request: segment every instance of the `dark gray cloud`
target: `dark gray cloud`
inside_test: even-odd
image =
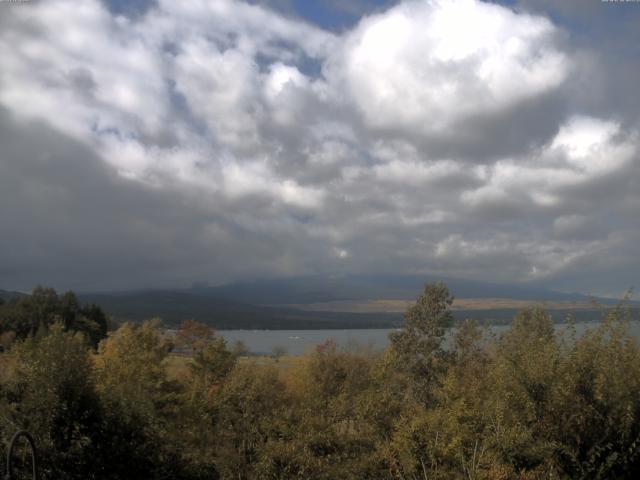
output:
[[[257,211],[266,216],[274,214],[261,198],[247,199],[238,204],[227,204],[222,197],[197,201],[181,192],[154,188],[121,177],[87,146],[56,131],[42,122],[26,122],[18,120],[3,107],[0,111],[0,143],[3,147],[0,165],[0,223],[4,226],[0,242],[2,257],[0,284],[28,290],[37,282],[56,285],[62,288],[97,289],[189,284],[195,279],[208,279],[219,283],[233,276],[255,274],[266,275],[277,273],[284,275],[313,266],[313,257],[307,265],[303,259],[319,248],[310,239],[304,248],[300,241],[304,234],[286,225],[262,231],[248,230],[242,219],[242,211]]]
[[[580,109],[583,113],[591,112],[622,118],[626,121],[637,124],[640,120],[640,97],[637,93],[637,86],[640,82],[640,70],[637,59],[640,54],[640,6],[635,2],[610,2],[599,0],[588,1],[572,0],[521,0],[517,6],[527,11],[547,16],[555,21],[564,30],[567,45],[581,58],[580,74],[575,80],[574,109]]]
[[[244,278],[320,273],[428,273],[496,281],[541,283],[548,287],[616,294],[635,284],[640,260],[632,253],[638,237],[640,126],[635,81],[640,75],[633,48],[623,43],[634,37],[635,11],[627,10],[621,29],[606,39],[606,31],[620,15],[601,6],[535,1],[512,8],[469,0],[405,2],[387,10],[371,9],[362,21],[336,35],[292,16],[286,1],[275,11],[261,2],[172,2],[165,0],[123,16],[115,4],[53,0],[6,11],[0,35],[0,221],[5,226],[0,243],[0,287],[27,289],[37,282],[81,290],[186,285],[194,281],[224,282]]]

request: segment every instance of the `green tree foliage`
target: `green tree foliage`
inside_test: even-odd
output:
[[[262,464],[264,468],[263,474],[268,478],[310,478],[325,479],[338,478],[350,479],[379,478],[381,467],[377,453],[377,436],[374,427],[367,417],[374,392],[370,390],[370,372],[373,364],[371,357],[366,354],[357,354],[338,351],[335,342],[330,340],[321,345],[306,357],[289,377],[288,393],[291,406],[288,417],[283,417],[284,424],[280,426],[280,437],[267,443],[263,451]]]
[[[216,464],[222,478],[242,479],[262,478],[262,453],[269,443],[280,437],[287,411],[285,385],[280,381],[278,372],[275,368],[251,365],[238,365],[230,374],[214,399],[216,411],[213,429],[217,438],[216,453]]]
[[[92,469],[92,455],[96,438],[101,429],[101,418],[98,398],[94,388],[92,365],[85,341],[80,333],[65,332],[62,323],[51,325],[47,335],[37,335],[15,345],[11,352],[14,360],[14,365],[0,392],[3,398],[0,402],[0,430],[8,436],[18,429],[26,429],[35,437],[40,453],[44,478],[89,478],[88,474]]]
[[[197,401],[206,400],[220,385],[223,380],[235,366],[237,355],[228,349],[224,338],[216,335],[214,331],[209,326],[193,320],[187,320],[182,322],[175,339],[176,344],[192,355],[188,365],[190,375],[188,379],[190,383],[191,399]]]
[[[221,387],[237,363],[237,355],[227,349],[225,339],[217,336],[208,326],[189,322],[188,326],[191,331],[199,331],[204,334],[192,348],[193,353],[188,364],[188,375],[182,379],[185,391],[176,429],[172,435],[172,441],[180,440],[186,447],[182,454],[194,472],[207,478],[217,478],[217,471],[215,467],[218,452],[216,447],[220,442],[220,436],[215,427],[219,404],[216,400]]]
[[[100,341],[107,335],[107,318],[103,311],[96,305],[81,306],[73,292],[67,292],[60,297],[54,289],[39,286],[34,289],[31,295],[13,299],[0,306],[0,334],[13,332],[18,339],[23,339],[31,335],[35,335],[39,330],[47,329],[56,322],[60,322],[67,330],[82,332],[90,345],[96,347]]]
[[[194,354],[190,366],[192,376],[196,387],[202,391],[209,392],[212,387],[217,387],[232,370],[236,363],[236,355],[227,349],[226,342],[223,337],[214,337],[199,351]]]
[[[443,347],[443,340],[448,328],[453,324],[453,316],[450,309],[453,299],[444,283],[426,284],[424,290],[415,303],[406,311],[404,327],[401,331],[390,334],[391,346],[391,352],[394,357],[396,368],[406,373],[411,380],[409,384],[415,396],[424,402],[430,402],[434,383],[438,381],[447,367],[447,353]]]
[[[561,471],[574,478],[634,478],[640,470],[640,345],[630,334],[628,321],[618,318],[619,312],[610,314],[598,328],[578,338],[574,338],[562,359],[559,368],[559,381],[548,416],[548,422],[541,426],[554,444],[553,458]]]
[[[171,342],[163,336],[157,320],[151,320],[139,325],[126,323],[101,343],[95,361],[97,388],[104,406],[108,436],[116,440],[108,454],[120,459],[118,475],[122,478],[174,478],[183,474],[184,467],[180,453],[175,447],[172,437],[176,434],[181,408],[181,386],[168,379],[165,361],[171,348]]]
[[[126,415],[149,424],[153,424],[162,418],[165,409],[170,408],[172,393],[172,385],[168,380],[164,362],[170,350],[170,343],[163,337],[157,321],[146,321],[142,325],[124,324],[105,341],[100,346],[95,360],[98,385],[98,389],[105,401],[119,406]]]

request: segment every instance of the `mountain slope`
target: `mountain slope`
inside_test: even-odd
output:
[[[208,324],[219,329],[308,329],[392,327],[401,325],[402,315],[397,313],[379,313],[373,314],[334,312],[309,312],[292,308],[270,307],[237,302],[188,290],[157,290],[153,291],[137,291],[117,293],[92,293],[78,294],[82,303],[97,303],[111,316],[120,321],[139,321],[159,316],[168,325],[176,325],[185,319],[194,319]]]
[[[413,300],[419,295],[425,283],[440,280],[433,277],[412,275],[351,275],[347,276],[314,276],[238,283],[214,287],[199,286],[188,289],[143,290],[115,293],[79,293],[80,301],[96,303],[116,319],[137,321],[160,316],[167,324],[174,325],[185,319],[193,319],[207,323],[219,329],[292,329],[396,327],[401,325],[404,307],[400,309],[358,311],[350,308],[325,308],[328,303],[370,302],[382,299]],[[516,301],[539,302],[566,302],[567,306],[556,307],[552,313],[555,320],[560,321],[569,313],[574,314],[577,321],[596,320],[601,313],[592,307],[584,308],[589,298],[581,294],[569,294],[538,288],[453,279],[443,279],[457,298],[468,299],[480,299],[480,302],[467,301],[466,305],[482,304],[484,299],[491,300],[483,308],[463,306],[453,312],[457,319],[470,318],[497,323],[507,323],[521,307],[515,307]],[[496,299],[509,299],[514,300],[508,308],[504,308]],[[609,299],[599,299],[604,305],[616,302]],[[579,302],[575,309],[569,306],[569,302]]]
[[[18,298],[25,296],[26,294],[19,292],[13,291],[9,291],[0,289],[0,299],[7,300]]]
[[[196,289],[201,294],[256,304],[272,305],[316,303],[333,301],[389,299],[412,300],[418,296],[426,282],[444,281],[456,298],[507,298],[517,300],[554,301],[587,301],[589,296],[577,293],[563,293],[537,287],[518,285],[508,285],[459,279],[420,275],[346,275],[344,276],[312,276],[236,283],[222,286]],[[611,299],[598,299],[604,303],[611,303]]]

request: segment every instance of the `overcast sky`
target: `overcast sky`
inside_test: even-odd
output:
[[[0,1],[0,288],[29,290],[37,283],[82,290],[185,286],[199,280],[215,284],[244,279],[314,274],[373,273],[422,273],[510,283],[533,283],[561,290],[617,295],[640,280],[640,3],[591,0],[487,3],[473,0],[368,1],[253,0],[149,0],[143,1],[55,0],[15,3]]]

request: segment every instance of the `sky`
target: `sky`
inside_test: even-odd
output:
[[[531,284],[566,291],[618,296],[640,280],[640,3],[592,0],[483,2],[476,0],[323,0],[139,0],[35,0],[0,4],[0,288],[28,291],[38,283],[83,291],[187,286],[195,282],[219,284],[241,280],[323,274],[428,274],[505,283]]]

